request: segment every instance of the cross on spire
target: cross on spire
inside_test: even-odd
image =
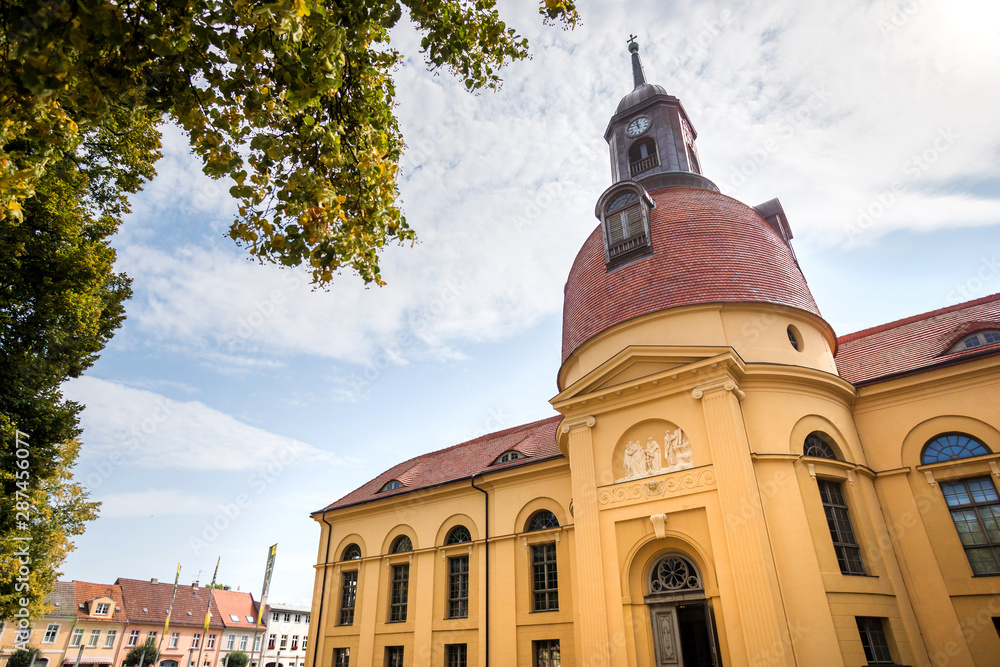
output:
[[[631,54],[634,83],[635,89],[647,83],[638,53],[639,49],[638,43],[635,41],[637,36],[633,34],[629,36],[628,48]]]

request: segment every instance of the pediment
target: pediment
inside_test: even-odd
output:
[[[646,346],[629,346],[567,388],[553,399],[554,403],[630,386],[642,381],[683,371],[688,367],[732,352],[730,347]]]

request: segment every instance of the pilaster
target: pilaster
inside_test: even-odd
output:
[[[702,403],[716,477],[720,507],[726,519],[726,545],[729,553],[747,656],[752,665],[764,659],[775,665],[795,665],[794,653],[784,649],[791,644],[766,531],[765,521],[739,402],[745,396],[733,380],[727,379],[695,388],[691,396]]]
[[[592,437],[592,429],[596,423],[595,417],[591,416],[564,421],[561,427],[562,434],[568,434],[567,449],[571,472],[573,497],[577,593],[576,607],[584,612],[578,616],[578,656],[587,666],[604,667],[610,666],[606,598],[605,600],[601,542],[598,515],[597,490]]]

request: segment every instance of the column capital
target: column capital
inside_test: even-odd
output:
[[[586,416],[577,418],[564,420],[560,426],[560,432],[563,434],[568,434],[571,430],[582,427],[593,428],[596,424],[596,418],[593,416]]]
[[[746,394],[738,386],[733,379],[728,379],[699,386],[693,389],[691,394],[694,399],[700,400],[707,394],[718,391],[725,391],[733,393],[740,402],[746,398]]]

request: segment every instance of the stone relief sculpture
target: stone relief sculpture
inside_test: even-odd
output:
[[[638,440],[628,442],[624,452],[622,465],[625,475],[615,481],[618,483],[681,470],[693,467],[693,454],[689,440],[679,427],[673,431],[667,430],[664,436],[663,447],[651,436],[644,447]]]

